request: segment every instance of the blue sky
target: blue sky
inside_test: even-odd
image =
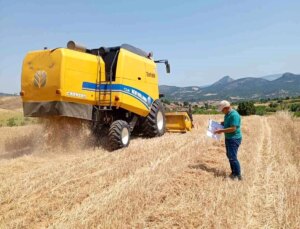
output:
[[[128,0],[120,1],[115,0],[81,1],[59,1],[55,0],[49,1],[8,1],[0,0],[0,92],[7,92],[11,93],[20,91],[20,77],[23,58],[28,51],[41,49],[46,46],[52,48],[66,46],[67,40],[75,40],[91,48],[129,43],[148,51],[153,51],[155,59],[166,58],[170,60],[172,73],[166,76],[163,65],[159,66],[160,84],[183,86],[210,84],[227,74],[234,78],[239,78],[247,76],[260,76],[278,73],[289,72],[300,73],[300,1],[292,0],[280,1],[242,0],[160,1],[155,0],[147,1]]]

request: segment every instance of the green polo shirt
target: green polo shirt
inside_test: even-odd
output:
[[[239,114],[236,110],[232,109],[229,113],[225,115],[224,120],[224,128],[227,128],[235,126],[236,127],[236,131],[231,133],[225,133],[225,138],[228,139],[235,139],[242,138],[242,135],[240,127],[241,125],[241,118]]]

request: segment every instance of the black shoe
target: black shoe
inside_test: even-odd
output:
[[[240,181],[242,181],[242,176],[240,175],[236,175],[232,173],[229,175],[229,178],[233,180],[238,179]]]
[[[234,180],[234,179],[238,177],[234,174],[232,172],[229,176],[230,179]]]

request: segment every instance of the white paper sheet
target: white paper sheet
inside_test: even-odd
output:
[[[220,140],[221,136],[221,134],[214,134],[214,130],[215,131],[218,129],[222,129],[224,128],[223,125],[222,125],[219,123],[215,121],[211,120],[209,120],[209,123],[207,132],[207,136],[212,138],[216,140]]]

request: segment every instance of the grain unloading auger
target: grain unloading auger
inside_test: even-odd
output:
[[[95,133],[99,133],[108,130],[109,143],[112,149],[116,149],[128,146],[131,133],[138,130],[147,137],[154,137],[163,135],[166,130],[184,132],[190,129],[191,121],[184,118],[184,114],[180,115],[175,113],[165,113],[164,108],[160,100],[156,63],[164,63],[168,74],[170,70],[170,66],[167,60],[154,61],[149,54],[142,50],[126,44],[116,47],[88,49],[70,40],[66,48],[46,49],[27,53],[23,63],[22,72],[21,93],[23,104],[24,116],[36,117],[63,116],[89,120]]]

